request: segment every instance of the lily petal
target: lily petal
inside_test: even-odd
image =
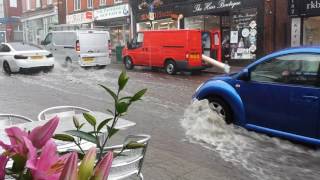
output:
[[[40,126],[32,130],[28,137],[36,148],[41,149],[46,143],[53,135],[59,123],[59,119],[57,116],[53,118],[52,119],[42,126]]]
[[[108,178],[109,172],[112,164],[113,156],[113,152],[108,152],[104,157],[99,163],[96,167],[94,174],[94,176],[95,180],[107,180]]]
[[[9,159],[7,156],[1,155],[0,156],[0,180],[4,180],[5,178],[5,170],[7,163]]]
[[[88,180],[92,175],[95,163],[96,157],[96,147],[91,147],[84,157],[79,168],[79,180]]]
[[[66,163],[67,164],[65,164],[60,176],[60,180],[77,180],[77,163],[78,159],[77,154],[76,152],[72,152],[70,156]]]

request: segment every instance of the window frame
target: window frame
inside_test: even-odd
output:
[[[93,7],[93,0],[87,0],[87,7],[88,9],[92,9]],[[90,5],[90,6],[89,7],[89,5]]]
[[[77,11],[81,10],[81,0],[74,0],[74,11]]]
[[[106,5],[106,0],[99,0],[99,5],[102,6]]]
[[[319,60],[320,59],[320,53],[306,52],[298,52],[294,53],[290,53],[288,54],[275,56],[265,60],[259,63],[254,65],[254,66],[248,68],[249,76],[249,81],[251,82],[265,84],[276,85],[291,86],[309,88],[314,88],[319,89],[320,87],[320,86],[311,85],[303,84],[288,83],[282,82],[263,81],[256,81],[252,80],[252,73],[256,68],[258,66],[262,64],[263,63],[269,62],[278,58],[284,57],[287,56],[303,54],[310,55],[315,55],[319,56]],[[319,61],[319,65],[317,73],[318,79],[316,80],[320,82],[320,61]]]

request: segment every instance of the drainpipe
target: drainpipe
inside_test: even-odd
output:
[[[183,14],[180,14],[177,19],[178,23],[178,27],[176,28],[181,29],[181,19],[183,19]]]

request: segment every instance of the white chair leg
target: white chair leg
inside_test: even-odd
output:
[[[141,173],[137,176],[139,176],[140,180],[144,180],[143,174]]]

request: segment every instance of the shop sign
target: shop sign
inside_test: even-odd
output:
[[[116,18],[129,16],[129,5],[127,4],[123,4],[121,5],[120,5],[109,7],[103,9],[99,9],[94,11],[94,16],[95,20],[100,20]]]
[[[242,5],[242,2],[238,0],[239,1],[229,0],[220,0],[218,1],[210,1],[202,3],[198,3],[193,5],[193,12],[196,13],[201,12],[214,10],[219,9],[223,9],[227,8],[234,9],[234,8]]]
[[[292,23],[291,27],[292,25],[291,32],[291,46],[294,47],[300,46],[301,42],[300,43],[301,39],[301,18],[292,18]]]
[[[289,3],[289,15],[292,16],[316,16],[320,15],[320,0],[290,0]]]
[[[92,22],[92,11],[87,11],[89,12],[85,12],[69,15],[67,15],[67,24],[83,24]]]
[[[289,15],[292,16],[298,16],[299,14],[299,2],[301,1],[297,0],[289,0],[288,3],[289,1],[289,6],[288,4],[289,10]]]

